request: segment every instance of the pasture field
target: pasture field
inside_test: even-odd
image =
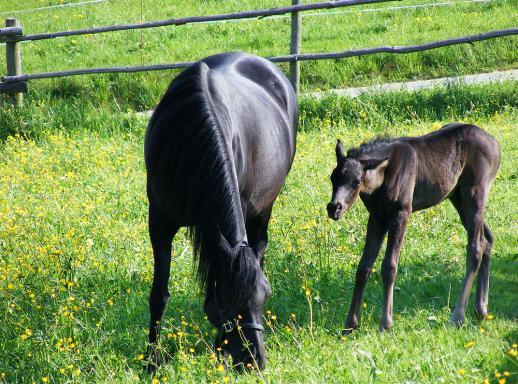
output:
[[[518,227],[517,223],[518,115],[515,84],[447,92],[456,100],[452,108],[440,110],[441,93],[385,96],[385,105],[380,105],[381,98],[357,98],[354,115],[345,113],[347,102],[337,98],[320,101],[303,100],[298,148],[293,168],[276,203],[270,226],[265,268],[274,292],[265,309],[268,362],[265,371],[242,374],[224,370],[213,358],[212,329],[204,317],[186,231],[182,230],[174,240],[170,288],[172,295],[164,321],[162,348],[169,359],[153,378],[143,373],[148,317],[147,299],[152,280],[152,255],[147,233],[143,137],[146,121],[120,114],[110,120],[103,113],[80,126],[81,115],[73,115],[74,104],[54,111],[48,105],[34,101],[16,113],[1,113],[3,143],[0,150],[0,383],[94,383],[165,382],[380,383],[512,383],[518,380]],[[355,269],[362,251],[367,214],[360,202],[337,223],[327,219],[325,207],[332,191],[328,177],[334,165],[334,145],[338,136],[348,145],[356,145],[378,134],[413,135],[427,132],[455,119],[476,123],[494,135],[502,145],[502,164],[489,199],[486,219],[495,236],[491,268],[489,301],[491,320],[479,322],[475,319],[471,300],[465,325],[460,329],[450,326],[447,319],[456,300],[465,267],[465,231],[449,202],[411,216],[396,283],[394,330],[380,334],[376,329],[381,308],[380,259],[367,287],[361,329],[341,341],[338,337],[351,297]],[[411,98],[422,102],[413,109],[398,103]],[[399,107],[399,120],[384,113]],[[17,125],[19,134],[9,136],[9,124]]]
[[[23,64],[24,72],[31,73],[86,67],[151,64],[196,60],[211,54],[227,51],[243,51],[265,56],[287,54],[289,49],[290,17],[221,23],[190,25],[65,38],[22,44]],[[407,45],[500,29],[515,27],[518,14],[515,0],[493,0],[482,3],[457,0],[455,5],[449,6],[367,12],[373,8],[386,8],[419,4],[436,3],[436,0],[406,0],[384,4],[363,5],[335,10],[349,13],[303,18],[302,52],[325,52],[384,45]],[[506,37],[478,43],[443,48],[425,52],[406,55],[380,54],[366,57],[301,63],[302,91],[308,91],[413,79],[420,79],[492,71],[498,69],[516,68],[518,61],[518,37]],[[61,0],[0,0],[0,11],[3,17],[15,16],[19,18],[26,34],[189,16],[289,5],[291,1],[257,0],[212,1],[118,0],[93,5],[14,14],[8,12],[65,3]],[[62,98],[81,92],[87,95],[87,102],[125,111],[128,107],[139,110],[152,108],[172,77],[171,71],[134,75],[96,76],[32,82],[30,97],[45,98],[50,92]]]

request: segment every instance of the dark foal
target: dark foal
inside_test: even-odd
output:
[[[392,325],[393,291],[401,248],[406,230],[407,222],[411,212],[429,208],[448,198],[455,207],[468,234],[466,271],[458,303],[451,317],[453,323],[462,324],[465,316],[465,309],[475,276],[478,271],[478,279],[475,308],[479,319],[485,319],[487,314],[489,279],[489,262],[493,239],[492,235],[484,219],[484,212],[490,188],[499,167],[500,159],[499,143],[491,136],[476,126],[457,123],[447,125],[436,131],[420,137],[407,137],[392,139],[378,139],[349,150],[346,156],[340,140],[336,146],[337,165],[331,176],[333,191],[332,200],[327,206],[329,217],[337,221],[359,196],[370,213],[364,251],[357,270],[353,297],[345,325],[345,334],[358,327],[362,298],[367,280],[379,252],[386,233],[388,232],[387,248],[381,271],[384,288],[384,301],[379,330],[389,329]]]

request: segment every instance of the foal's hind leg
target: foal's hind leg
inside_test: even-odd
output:
[[[148,367],[148,371],[153,371],[160,362],[160,355],[156,350],[156,342],[158,341],[160,329],[160,322],[165,311],[169,299],[168,284],[170,269],[172,239],[180,227],[173,225],[165,219],[156,205],[150,203],[149,210],[149,230],[154,258],[154,269],[153,282],[149,300],[150,316],[149,333],[148,340],[151,345],[147,352],[151,361]]]
[[[477,279],[477,288],[475,306],[477,315],[480,320],[484,320],[487,316],[488,299],[489,281],[489,270],[490,258],[493,241],[493,236],[486,223],[484,223],[484,235],[486,243],[485,249],[482,256],[482,259]]]
[[[460,325],[464,322],[465,316],[465,310],[472,286],[474,278],[477,273],[482,262],[483,254],[486,248],[486,242],[484,234],[484,210],[487,197],[487,193],[484,187],[478,186],[461,186],[451,200],[458,212],[468,235],[466,267],[466,273],[461,288],[459,299],[456,307],[451,317],[452,322]]]

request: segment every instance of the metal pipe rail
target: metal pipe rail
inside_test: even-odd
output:
[[[372,48],[366,48],[327,53],[308,53],[269,57],[266,58],[273,62],[291,62],[328,59],[337,59],[381,53],[392,53],[403,54],[434,49],[447,46],[466,43],[471,43],[495,38],[505,36],[518,35],[518,28],[511,28],[509,29],[499,30],[482,33],[475,35],[470,35],[431,42],[419,45],[397,46],[383,46]],[[2,82],[7,83],[42,79],[89,74],[112,73],[126,73],[146,71],[175,69],[184,68],[190,66],[193,62],[179,62],[179,63],[151,65],[147,66],[91,68],[45,73],[29,74],[14,76],[5,76],[1,78]]]
[[[402,0],[339,0],[300,5],[295,5],[269,9],[255,10],[203,16],[197,16],[169,19],[159,21],[130,24],[126,24],[67,31],[45,33],[28,35],[17,37],[15,41],[32,41],[50,39],[61,37],[92,34],[128,30],[162,27],[172,25],[174,26],[211,21],[220,21],[264,17],[296,12],[323,9],[328,9],[358,5],[378,3]]]

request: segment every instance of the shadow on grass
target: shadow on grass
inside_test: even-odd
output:
[[[305,272],[292,267],[300,262],[295,254],[289,254],[281,266],[290,265],[293,270],[284,274],[274,270],[271,279],[274,289],[274,293],[267,306],[275,309],[279,319],[288,319],[291,313],[299,311],[296,315],[298,325],[306,326],[310,320],[309,315],[309,303],[302,287],[305,279],[312,282],[311,297],[314,324],[323,328],[338,332],[343,326],[353,292],[356,265],[345,266],[307,264]],[[456,303],[465,270],[464,263],[450,263],[434,254],[429,256],[430,262],[401,260],[395,286],[394,301],[394,326],[397,326],[398,317],[414,317],[418,313],[424,311],[431,314],[447,308],[453,309]],[[517,265],[511,261],[512,254],[500,255],[491,259],[490,275],[489,310],[494,316],[511,320],[518,320],[518,311],[516,307],[516,280],[512,277],[517,275]],[[381,312],[383,286],[379,269],[370,276],[366,289],[364,299],[366,306],[362,311],[362,323],[377,323]],[[466,323],[479,323],[474,314],[474,293],[477,287],[475,282],[466,312]],[[377,266],[382,261],[378,259]]]

